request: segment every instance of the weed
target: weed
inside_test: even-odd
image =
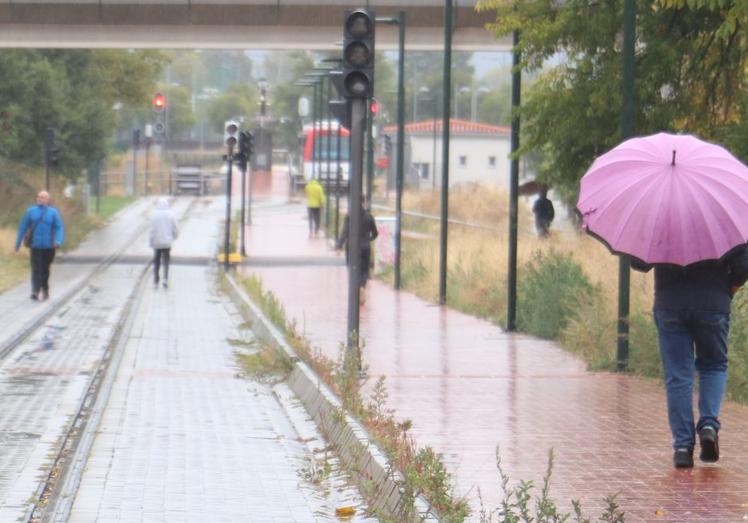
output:
[[[552,250],[546,253],[537,250],[531,262],[525,266],[518,285],[518,327],[524,331],[548,339],[555,339],[566,326],[570,318],[577,312],[579,304],[592,300],[600,291],[592,285],[584,274],[580,265],[568,255]]]
[[[293,364],[289,358],[281,351],[276,350],[266,343],[260,341],[258,351],[247,354],[237,354],[237,358],[243,370],[250,376],[260,381],[267,382],[275,382],[284,380],[293,369]]]
[[[549,450],[547,467],[543,479],[543,484],[539,496],[533,497],[534,482],[530,480],[520,480],[516,486],[510,487],[510,479],[502,467],[500,448],[496,446],[496,465],[500,478],[503,495],[499,506],[493,509],[486,509],[479,491],[480,506],[479,517],[480,523],[528,523],[532,522],[545,523],[562,523],[568,521],[572,514],[559,512],[557,505],[550,497],[550,482],[553,470],[554,456],[553,448]],[[616,501],[616,495],[610,495],[605,498],[607,507],[598,519],[597,523],[624,523],[624,515]],[[580,502],[576,500],[571,500],[575,523],[590,523],[590,519],[583,515]]]

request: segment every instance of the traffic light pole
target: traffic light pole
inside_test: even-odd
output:
[[[340,193],[341,171],[341,163],[340,159],[341,155],[341,143],[342,125],[338,124],[338,129],[336,139],[336,171],[335,178],[336,182],[335,189],[335,226],[334,224],[335,232],[335,241],[337,242],[339,235],[339,225],[340,203]]]
[[[364,131],[367,103],[366,98],[352,98],[351,102],[350,164],[349,181],[349,193],[348,268],[349,283],[348,296],[348,313],[347,346],[349,350],[355,350],[358,357],[358,367],[361,371],[361,359],[359,343],[359,329],[361,266],[361,198],[363,171]]]
[[[230,266],[229,261],[229,248],[230,238],[231,216],[232,177],[233,153],[233,144],[227,144],[227,160],[228,164],[227,177],[226,202],[225,227],[224,242],[224,270],[228,271]]]
[[[329,106],[329,102],[332,98],[332,83],[328,78],[327,85],[327,134],[326,145],[327,149],[326,154],[326,169],[325,198],[326,198],[324,211],[325,215],[325,231],[326,237],[330,236],[329,218],[330,202],[330,192],[331,186],[330,181],[331,163],[332,141],[332,115]]]
[[[245,217],[247,216],[246,209],[246,186],[247,170],[243,169],[241,172],[241,219],[240,242],[240,252],[243,257],[246,256],[245,243],[245,230],[246,224]]]
[[[373,123],[374,115],[371,109],[373,101],[369,99],[368,104],[369,109],[366,113],[367,119],[367,135],[366,158],[367,169],[366,170],[366,187],[367,209],[371,211],[371,203],[373,187],[373,166],[374,168],[373,153],[374,142],[373,137]]]

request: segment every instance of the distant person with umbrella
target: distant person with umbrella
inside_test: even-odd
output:
[[[532,210],[535,217],[535,222],[537,233],[539,237],[547,237],[549,234],[549,228],[555,216],[555,211],[552,201],[547,196],[547,189],[543,189],[534,203]]]
[[[578,205],[585,229],[602,241],[614,252],[632,257],[632,267],[646,272],[654,267],[655,289],[654,314],[665,378],[668,417],[673,439],[673,463],[676,468],[692,468],[697,435],[700,443],[700,460],[709,463],[719,460],[720,409],[727,383],[727,348],[732,296],[748,279],[748,168],[720,146],[704,142],[692,136],[661,134],[628,140],[597,159],[582,179]],[[693,412],[693,383],[696,372],[699,376],[699,419],[695,424]]]

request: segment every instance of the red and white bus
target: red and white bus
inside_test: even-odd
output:
[[[328,122],[323,120],[315,125],[309,124],[305,125],[299,140],[301,150],[299,155],[300,161],[293,180],[294,189],[302,187],[310,180],[315,177],[328,189],[336,187],[336,175],[338,167],[338,135],[340,139],[340,148],[339,171],[340,175],[339,186],[342,191],[348,188],[350,162],[349,157],[349,143],[350,131],[339,125],[337,121]]]

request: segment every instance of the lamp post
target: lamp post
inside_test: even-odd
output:
[[[397,129],[397,154],[396,177],[396,202],[395,245],[394,289],[399,289],[401,284],[401,230],[402,196],[404,180],[404,136],[405,102],[404,70],[405,60],[405,44],[406,16],[405,11],[400,11],[397,18],[376,19],[385,23],[396,23],[398,27],[398,54]]]
[[[442,176],[441,199],[440,226],[439,284],[439,303],[445,306],[447,299],[447,254],[448,232],[448,205],[449,183],[449,156],[451,101],[451,64],[452,42],[453,8],[453,0],[445,0],[444,31],[444,56],[443,79],[444,90],[442,120],[443,118],[442,139]]]
[[[623,79],[622,138],[627,139],[634,135],[634,81],[635,57],[636,6],[634,0],[624,0]],[[629,317],[630,295],[630,259],[626,256],[619,256],[619,291],[617,333],[617,369],[623,372],[627,367],[629,352]]]

